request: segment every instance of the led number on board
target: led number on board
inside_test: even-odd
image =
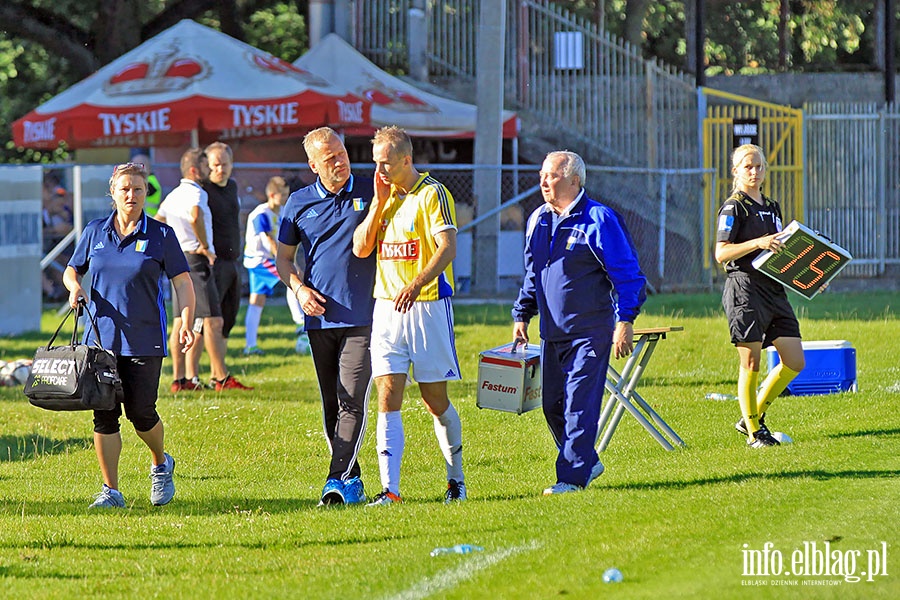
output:
[[[824,284],[831,280],[852,258],[849,253],[794,220],[783,232],[784,247],[780,253],[764,252],[753,261],[754,266],[763,273],[775,279],[790,289],[808,298],[815,296]]]

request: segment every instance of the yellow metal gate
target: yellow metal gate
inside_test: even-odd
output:
[[[715,170],[715,178],[708,174],[706,184],[710,187],[715,180],[717,205],[704,207],[704,245],[709,251],[704,254],[704,267],[710,269],[712,262],[712,249],[715,243],[715,216],[719,206],[730,194],[732,184],[731,159],[733,148],[733,124],[735,119],[753,119],[759,123],[758,142],[765,153],[769,167],[763,192],[781,204],[786,223],[793,219],[803,221],[802,110],[765,102],[750,98],[707,88],[701,88],[707,107],[703,125],[703,168]]]

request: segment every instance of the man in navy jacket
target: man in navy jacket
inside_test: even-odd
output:
[[[525,250],[525,278],[512,312],[515,341],[528,343],[527,323],[536,315],[540,315],[540,327],[544,414],[559,451],[556,463],[557,483],[543,491],[548,495],[582,490],[604,471],[595,449],[599,417],[610,354],[614,347],[616,358],[627,356],[633,351],[633,324],[645,299],[646,280],[639,266],[636,250],[621,218],[615,211],[589,198],[583,189],[586,169],[582,157],[566,150],[547,154],[540,172],[541,189],[545,204],[533,212],[527,223]]]

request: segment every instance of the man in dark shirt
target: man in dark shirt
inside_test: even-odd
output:
[[[227,340],[236,320],[241,298],[241,280],[238,261],[242,259],[243,251],[243,241],[240,230],[240,206],[237,183],[231,176],[233,165],[233,154],[231,149],[226,143],[216,141],[205,148],[209,166],[209,179],[202,184],[208,195],[208,202],[212,220],[213,244],[216,249],[216,260],[213,266],[213,272],[221,303],[221,311],[223,322],[220,353],[224,357],[227,352]],[[216,382],[217,389],[251,389],[241,384],[229,374],[224,381]]]
[[[368,212],[373,192],[373,180],[352,176],[347,151],[337,133],[326,126],[307,133],[303,143],[311,168],[318,177],[316,182],[293,193],[283,209],[276,264],[280,277],[296,296],[306,316],[306,325],[320,389],[325,427],[331,452],[329,472],[321,497],[321,504],[359,504],[366,500],[357,457],[364,438],[371,380],[370,341],[374,301],[375,257],[357,258],[352,253],[353,232]],[[302,249],[305,268],[299,271],[294,260],[298,248]]]

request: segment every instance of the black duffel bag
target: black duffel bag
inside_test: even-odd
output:
[[[81,301],[78,307],[70,344],[54,347],[53,343],[69,316],[76,312],[70,309],[51,338],[46,347],[41,347],[36,351],[29,375],[24,387],[24,392],[31,404],[44,409],[56,411],[89,410],[113,410],[122,399],[123,391],[115,354],[99,345],[99,333],[93,316]],[[78,322],[83,310],[88,314],[97,344],[93,346],[77,343]]]

